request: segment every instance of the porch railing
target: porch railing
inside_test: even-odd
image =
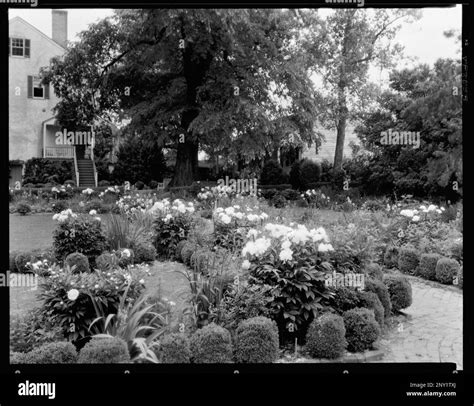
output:
[[[73,151],[74,165],[76,177],[76,185],[78,188],[80,184],[79,181],[79,176],[80,176],[78,168],[77,161],[76,151],[75,147],[73,147]]]
[[[74,158],[74,146],[63,146],[59,147],[45,147],[44,150],[44,158]]]

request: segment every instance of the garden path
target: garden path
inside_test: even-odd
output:
[[[387,332],[380,342],[380,346],[385,352],[384,358],[377,362],[455,362],[459,371],[463,368],[463,326],[462,322],[463,316],[463,292],[455,286],[448,286],[414,277],[409,276],[413,292],[413,304],[404,311],[406,317],[399,317],[399,325]]]

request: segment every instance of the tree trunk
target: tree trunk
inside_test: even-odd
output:
[[[178,144],[178,146],[176,161],[174,175],[172,180],[170,186],[190,186],[194,180],[197,179],[198,173],[198,142],[188,141]]]
[[[336,145],[334,161],[334,171],[338,171],[342,169],[343,156],[344,152],[344,148],[345,134],[347,117],[344,115],[339,118],[337,125],[337,132]]]

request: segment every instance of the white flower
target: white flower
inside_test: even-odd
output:
[[[97,211],[95,210],[91,210],[89,213],[89,215],[93,216],[97,215]]]
[[[140,279],[139,282],[141,284],[145,284],[145,283],[144,279]]]
[[[101,221],[101,219],[102,218],[98,217],[93,218],[98,221]]]
[[[99,285],[97,284],[93,287],[96,289],[100,288],[99,287]]]
[[[173,301],[169,301],[169,305],[173,307],[174,306],[177,304]]]
[[[321,252],[333,251],[334,249],[331,244],[321,243],[320,245],[319,243],[318,250]]]
[[[283,250],[289,250],[291,246],[291,242],[289,240],[285,240],[282,244],[281,246]]]
[[[127,259],[128,258],[131,256],[131,253],[129,249],[124,249],[121,254],[122,258],[124,255]]]
[[[67,295],[68,299],[74,301],[78,298],[79,294],[79,291],[76,289],[72,289],[68,291]]]
[[[430,211],[434,211],[438,208],[436,206],[431,204],[432,205],[429,205],[427,210]]]
[[[255,238],[257,237],[259,232],[257,231],[259,230],[254,229],[250,229],[247,234],[247,238],[251,238],[251,237]]]
[[[417,215],[416,215],[412,217],[412,221],[415,221],[416,222],[420,220],[420,217]]]
[[[231,221],[231,217],[226,214],[221,214],[220,216],[220,220],[225,224],[229,224]]]
[[[250,261],[246,260],[244,260],[241,266],[243,270],[244,268],[245,270],[249,269],[251,265]]]
[[[293,259],[292,254],[294,253],[289,249],[284,249],[280,252],[279,256],[280,260],[284,261],[288,261]]]

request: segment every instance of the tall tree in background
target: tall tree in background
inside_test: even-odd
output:
[[[376,94],[374,87],[368,82],[368,70],[371,63],[386,68],[392,67],[396,56],[400,55],[401,47],[390,43],[400,27],[399,23],[404,19],[408,21],[420,17],[419,11],[406,9],[400,10],[385,10],[381,9],[365,10],[347,9],[334,10],[325,20],[321,30],[316,34],[322,38],[318,42],[314,41],[313,52],[317,52],[318,57],[314,61],[316,70],[322,77],[327,94],[325,94],[326,104],[325,114],[321,117],[324,124],[331,128],[335,128],[337,133],[334,166],[335,171],[342,169],[345,135],[347,123],[359,113],[357,106],[365,106],[375,98]]]
[[[56,59],[45,73],[45,80],[50,81],[61,100],[56,107],[58,118],[62,124],[83,122],[88,125],[98,113],[118,119],[129,119],[128,130],[144,137],[157,138],[161,146],[177,148],[177,157],[172,186],[187,185],[197,178],[198,150],[211,146],[218,150],[227,149],[250,159],[263,155],[268,149],[290,134],[296,133],[308,142],[314,139],[313,126],[317,111],[317,98],[307,70],[309,61],[306,54],[300,46],[299,33],[303,23],[292,10],[210,10],[148,9],[144,10],[117,10],[114,17],[95,24],[81,34],[80,42],[70,48],[63,59]]]

